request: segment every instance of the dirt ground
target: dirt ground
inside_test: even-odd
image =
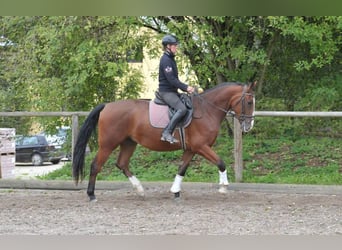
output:
[[[145,197],[140,197],[127,185],[115,190],[96,190],[97,202],[89,203],[84,189],[78,190],[4,189],[0,189],[0,235],[185,235],[342,235],[342,194],[306,194],[229,190],[228,194],[222,195],[212,186],[205,186],[201,188],[186,185],[183,189],[181,199],[177,201],[173,199],[173,195],[169,191],[169,186],[156,183],[145,187]]]

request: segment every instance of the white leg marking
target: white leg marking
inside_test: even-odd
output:
[[[173,193],[177,193],[181,191],[181,185],[183,177],[177,174],[175,178],[172,186],[170,190]]]
[[[133,186],[133,187],[136,191],[138,195],[143,196],[144,196],[144,189],[139,180],[134,176],[130,177],[129,176],[129,180]]]
[[[222,185],[229,185],[227,174],[227,173],[226,169],[224,172],[219,171],[219,184]]]
[[[220,187],[218,191],[220,192],[218,193],[222,193],[224,194],[228,192],[228,189],[227,188],[229,184],[227,175],[227,171],[226,170],[223,172],[219,171],[219,183]]]

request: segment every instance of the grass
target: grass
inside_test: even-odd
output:
[[[246,134],[243,138],[243,159],[244,163],[243,178],[243,182],[248,183],[272,183],[305,184],[342,185],[342,138],[337,138],[306,136],[281,136],[277,138],[261,138],[256,135],[250,134]],[[130,169],[141,181],[172,181],[177,171],[180,162],[182,151],[170,152],[153,152],[138,146],[136,151],[131,160]],[[203,182],[218,183],[218,169],[200,156],[195,156],[186,174],[184,181],[195,182]],[[222,131],[213,148],[221,157],[226,164],[230,181],[234,182],[234,172],[232,168],[234,164],[233,153],[233,139],[228,136]],[[115,151],[103,168],[102,172],[98,175],[97,180],[107,180],[114,181],[127,179],[115,166],[115,156],[118,152]],[[41,178],[42,179],[48,179],[71,180],[71,165],[66,163],[63,168],[55,171]],[[90,162],[95,155],[91,154],[86,159],[86,180],[88,177]]]
[[[271,139],[263,140],[262,144],[253,138],[248,142],[257,147],[262,147],[263,149],[254,151],[253,160],[245,162],[244,175],[244,181],[250,182],[263,183],[280,183],[303,184],[342,184],[342,140],[334,138],[310,137],[296,138],[294,141],[293,138],[283,137],[285,138]]]

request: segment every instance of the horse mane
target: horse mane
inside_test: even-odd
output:
[[[237,86],[243,86],[244,84],[245,83],[235,82],[225,82],[221,83],[211,88],[206,90],[202,93],[200,94],[203,95],[211,93],[211,92],[223,87],[228,86],[236,85]]]

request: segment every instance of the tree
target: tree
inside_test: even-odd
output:
[[[3,58],[7,67],[4,77],[6,83],[12,86],[11,94],[18,99],[10,110],[57,111],[71,111],[88,110],[99,103],[138,96],[142,87],[142,76],[139,71],[129,66],[128,59],[132,56],[132,52],[138,48],[144,43],[145,35],[140,33],[135,17],[91,17],[54,16],[50,17],[1,17],[1,29],[8,38],[17,44],[10,55]]]
[[[164,33],[174,33],[179,39],[185,56],[180,58],[182,63],[196,75],[199,84],[206,89],[224,81],[236,81],[245,82],[258,80],[258,100],[263,97],[282,98],[289,110],[293,109],[304,94],[310,95],[308,90],[314,86],[322,86],[336,90],[339,97],[340,87],[333,79],[341,79],[341,39],[342,17],[323,17],[245,16],[228,17],[224,16],[195,16],[93,17],[53,16],[51,17],[0,17],[1,35],[16,45],[5,51],[1,48],[0,73],[0,83],[3,87],[0,96],[4,102],[2,110],[68,111],[77,110],[88,110],[98,103],[133,97],[137,97],[142,87],[142,78],[138,70],[128,66],[132,56],[142,58],[141,48],[145,47],[152,56],[160,56],[160,44],[151,43],[156,37],[159,41]],[[160,34],[142,32],[141,26]]]
[[[309,87],[321,84],[321,79],[326,77],[326,68],[335,69],[334,74],[339,74],[341,51],[341,37],[342,17],[294,17],[274,16],[222,17],[166,16],[168,17],[145,17],[141,19],[143,25],[160,33],[173,33],[180,39],[183,51],[187,58],[201,85],[206,88],[210,87],[224,81],[240,81],[244,82],[258,80],[258,99],[263,96],[283,98],[287,108],[292,111],[296,103]]]
[[[13,77],[24,86],[24,90],[28,95],[31,107],[27,106],[28,110],[42,110],[46,111],[67,110],[87,110],[100,102],[106,102],[129,97],[136,97],[140,91],[142,82],[140,73],[136,70],[130,68],[127,59],[128,52],[140,46],[143,41],[138,32],[139,28],[136,23],[134,18],[116,17],[3,17],[2,21],[7,35],[18,44],[14,59],[11,64],[12,70],[9,71],[7,79]]]
[[[295,110],[297,105],[297,110],[313,109],[303,104],[302,100],[311,100],[311,105],[315,100],[312,95],[312,90],[317,89],[322,87],[330,89],[326,92],[332,92],[331,97],[336,100],[335,105],[330,105],[330,110],[339,110],[341,96],[342,90],[338,81],[342,76],[340,71],[341,63],[341,27],[342,21],[341,17],[269,17],[270,25],[282,31],[278,39],[277,45],[274,50],[275,56],[271,58],[269,69],[266,77],[269,83],[264,89],[264,93],[275,98],[280,98],[284,100],[286,110]],[[317,108],[322,104],[316,103],[317,110],[327,110]]]

